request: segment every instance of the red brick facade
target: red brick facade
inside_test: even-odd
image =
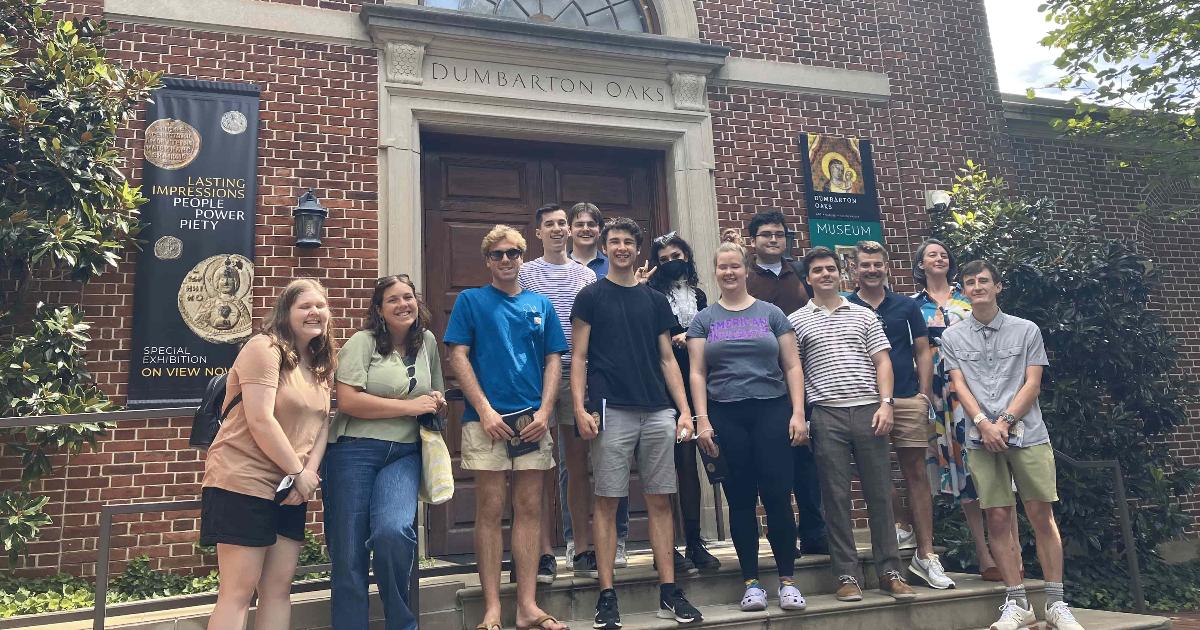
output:
[[[1084,150],[1052,138],[1013,133],[1006,126],[982,1],[873,0],[696,0],[702,41],[728,46],[736,57],[886,73],[891,85],[890,98],[880,100],[745,88],[710,83],[709,95],[715,142],[717,202],[721,227],[744,227],[753,213],[766,207],[783,209],[799,235],[807,235],[798,134],[810,131],[871,138],[885,232],[899,269],[899,288],[910,289],[911,252],[926,232],[925,190],[948,188],[955,170],[969,158],[1008,176],[1023,193],[1051,195],[1067,209],[1098,212],[1114,235],[1136,235],[1156,251],[1168,278],[1197,274],[1195,225],[1134,226],[1126,210],[1144,198],[1145,183],[1110,171],[1102,148]],[[330,289],[339,339],[346,339],[364,310],[379,262],[378,59],[375,48],[298,42],[290,39],[117,22],[107,43],[111,57],[126,65],[194,78],[257,83],[262,89],[259,150],[255,310],[261,316],[276,289],[295,276],[319,277]],[[25,566],[30,572],[94,573],[99,508],[103,503],[197,497],[203,462],[185,443],[190,420],[125,422],[102,442],[98,451],[58,459],[59,477],[43,481],[38,490],[51,496],[48,512],[55,521],[31,547]],[[134,273],[131,259],[85,289],[82,299],[95,330],[90,363],[103,389],[122,402],[129,355]],[[135,555],[148,554],[166,569],[211,564],[194,549],[196,512],[128,518],[114,526],[114,571]],[[307,186],[320,189],[322,203],[333,210],[324,234],[326,246],[300,257],[292,245],[290,208]],[[1163,296],[1172,328],[1184,344],[1183,371],[1200,374],[1200,337],[1196,298],[1171,284]],[[1200,464],[1200,408],[1193,408],[1193,424],[1175,437],[1176,450],[1190,465]],[[142,158],[138,138],[145,121],[137,120],[124,135],[129,172],[136,183]],[[275,2],[354,12],[369,0],[268,0]],[[53,3],[68,14],[100,14],[103,0]],[[20,463],[7,456],[0,461],[4,479],[12,479]],[[309,512],[314,531],[321,531],[317,510]],[[1200,514],[1200,500],[1192,496],[1187,506]]]

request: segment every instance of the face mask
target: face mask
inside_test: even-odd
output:
[[[665,263],[660,263],[656,275],[660,275],[667,279],[672,281],[677,280],[684,276],[687,272],[688,268],[688,261],[678,260],[671,260]]]

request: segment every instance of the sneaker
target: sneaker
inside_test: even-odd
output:
[[[567,540],[566,547],[564,556],[566,560],[567,564],[571,564],[571,562],[574,557],[575,553],[575,549],[573,540]]]
[[[721,566],[720,561],[708,551],[704,544],[703,539],[687,546],[685,552],[685,558],[691,562],[700,572],[709,572],[719,570]]]
[[[657,618],[668,619],[674,618],[680,624],[698,623],[703,621],[703,616],[686,598],[682,590],[677,588],[666,599],[660,599],[660,608],[657,614]]]
[[[618,539],[616,547],[616,551],[614,563],[614,568],[624,568],[628,566],[628,558],[626,548],[626,540],[622,539]]]
[[[1032,608],[1026,609],[1022,608],[1016,601],[1009,599],[999,609],[1001,614],[999,619],[990,626],[990,630],[1017,630],[1028,627],[1036,623],[1036,618]]]
[[[905,529],[896,524],[895,528],[897,537],[897,543],[899,548],[910,548],[915,547],[915,528]]]
[[[807,604],[805,599],[799,590],[792,583],[783,583],[780,587],[778,592],[780,605],[781,609],[787,611],[800,611],[805,609]]]
[[[615,589],[605,589],[600,593],[596,609],[596,613],[594,619],[593,628],[599,630],[619,630],[622,626],[618,608],[617,595]]]
[[[573,556],[572,561],[573,572],[575,577],[598,578],[598,572],[595,551],[589,550]]]
[[[855,577],[848,575],[843,575],[838,578],[841,585],[836,592],[835,596],[837,600],[846,602],[859,601],[863,599],[862,591],[858,581]]]
[[[673,555],[674,571],[676,576],[694,575],[699,573],[699,569],[688,559],[681,554],[677,549],[673,549]],[[657,563],[655,562],[654,567],[657,571]]]
[[[1045,619],[1048,630],[1084,630],[1083,626],[1075,619],[1069,606],[1066,602],[1060,601],[1048,605],[1045,610]]]
[[[744,612],[752,612],[765,610],[767,605],[767,593],[760,585],[756,579],[746,587],[744,595],[740,603],[740,609]]]
[[[542,584],[552,584],[556,578],[557,572],[557,562],[554,556],[550,554],[543,554],[540,559],[538,567],[536,581]]]
[[[924,561],[914,554],[908,568],[909,572],[923,580],[930,587],[936,589],[950,589],[956,586],[955,582],[946,575],[937,554],[931,554]]]
[[[911,600],[917,597],[916,593],[904,580],[899,571],[893,570],[879,576],[880,589],[884,594],[889,595],[898,600]]]

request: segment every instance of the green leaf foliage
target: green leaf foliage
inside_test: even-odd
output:
[[[1113,148],[1118,151],[1118,167],[1135,168],[1174,179],[1184,179],[1200,175],[1200,130],[1195,122],[1200,115],[1200,4],[1192,0],[1047,0],[1039,8],[1055,27],[1041,42],[1059,53],[1055,65],[1064,72],[1054,86],[1082,91],[1083,97],[1075,100],[1076,114],[1055,127],[1073,136],[1090,136],[1114,140]],[[1084,100],[1126,109],[1102,110]]]
[[[114,408],[89,377],[84,360],[89,328],[79,307],[38,305],[30,312],[21,305],[32,280],[71,280],[84,283],[117,265],[125,248],[134,244],[140,226],[137,208],[146,201],[138,188],[130,186],[121,170],[122,164],[116,133],[159,84],[158,74],[127,70],[106,61],[101,43],[108,26],[90,20],[60,21],[43,8],[44,0],[0,0],[0,417],[95,412]],[[46,500],[27,495],[34,482],[51,474],[54,454],[73,453],[93,444],[106,427],[94,423],[45,426],[0,432],[0,443],[7,452],[19,454],[23,463],[20,485],[0,500],[0,529],[11,568],[39,529],[50,522],[41,512]],[[57,591],[62,602],[74,601],[74,592]]]
[[[932,210],[933,233],[951,247],[961,265],[970,260],[986,259],[997,265],[1004,277],[1000,305],[1005,312],[1034,321],[1041,329],[1051,362],[1043,377],[1040,403],[1055,448],[1079,460],[1117,460],[1121,465],[1131,506],[1136,544],[1146,570],[1159,577],[1167,570],[1153,550],[1162,543],[1185,533],[1192,521],[1176,501],[1194,490],[1200,475],[1173,458],[1163,438],[1187,420],[1185,405],[1192,400],[1191,385],[1177,373],[1178,346],[1152,302],[1162,286],[1153,261],[1121,240],[1108,239],[1091,217],[1063,217],[1048,200],[1028,201],[1010,195],[1002,182],[972,163],[957,176],[951,208]],[[1058,489],[1061,501],[1055,508],[1063,538],[1068,580],[1073,598],[1079,605],[1105,607],[1128,604],[1128,576],[1110,472],[1078,471],[1060,461],[1058,468]],[[943,529],[949,539],[966,543],[950,555],[966,559],[971,538],[952,524]],[[1027,535],[1025,558],[1032,574],[1037,575],[1032,535]],[[1193,588],[1190,595],[1200,604],[1200,591]],[[1108,595],[1092,590],[1102,583]]]

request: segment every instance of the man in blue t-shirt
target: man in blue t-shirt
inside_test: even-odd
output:
[[[568,627],[546,614],[536,603],[535,595],[544,472],[554,467],[553,442],[548,427],[558,393],[561,370],[560,355],[569,348],[554,308],[548,298],[521,288],[517,278],[527,244],[521,233],[510,227],[497,224],[482,241],[482,252],[492,277],[491,284],[461,292],[455,303],[444,339],[450,350],[450,366],[468,402],[462,421],[461,467],[475,472],[476,519],[474,541],[485,605],[481,626],[489,627],[502,625],[499,589],[503,542],[501,534],[507,471],[513,471],[513,503],[512,550],[517,578],[517,626],[561,630]],[[508,455],[508,443],[537,442],[538,450],[513,458]],[[516,433],[501,416],[527,411],[516,423]]]
[[[933,551],[933,511],[930,484],[926,470],[926,457],[933,429],[930,419],[933,365],[927,326],[919,304],[914,299],[895,293],[887,288],[890,271],[888,251],[877,241],[861,241],[856,244],[854,266],[857,272],[857,291],[848,297],[849,302],[872,309],[880,321],[891,346],[889,353],[893,375],[894,417],[891,438],[908,489],[912,528],[911,532],[897,525],[898,543],[904,544],[903,538],[916,538],[917,553],[913,555],[908,570],[934,589],[954,588],[955,582],[946,575],[938,557]],[[893,507],[899,521],[899,504],[893,491]]]

